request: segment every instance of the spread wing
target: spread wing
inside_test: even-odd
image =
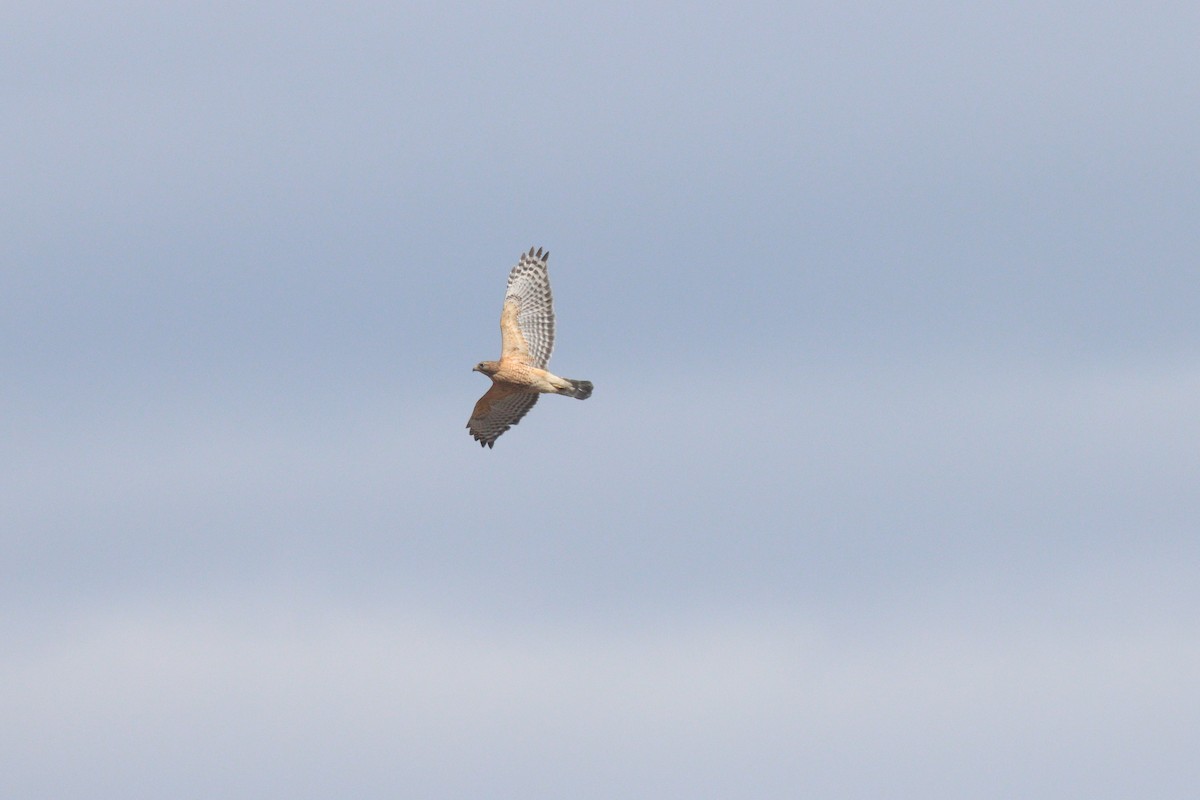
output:
[[[520,420],[537,402],[539,394],[499,384],[494,384],[477,402],[467,426],[475,440],[479,441],[482,446],[493,447],[495,440],[512,426],[517,424]]]
[[[553,349],[555,322],[547,267],[548,251],[531,248],[528,253],[523,253],[510,273],[501,321],[503,346],[502,360],[515,358],[538,368],[545,368]]]

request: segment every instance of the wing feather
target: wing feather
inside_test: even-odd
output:
[[[503,347],[502,358],[518,358],[535,367],[544,369],[552,353],[555,333],[555,321],[547,265],[549,252],[531,248],[528,253],[523,253],[509,275],[501,324]]]
[[[479,441],[482,446],[493,447],[496,439],[519,421],[537,402],[539,394],[499,384],[493,384],[476,404],[467,426],[475,440]]]

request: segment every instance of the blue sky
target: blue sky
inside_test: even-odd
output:
[[[14,4],[0,10],[1,137],[0,408],[6,456],[0,464],[0,790],[18,798],[299,797],[1184,797],[1200,779],[1193,752],[1199,713],[1200,331],[1198,106],[1193,96],[1200,14],[1191,4],[619,4],[593,10],[556,4]],[[499,352],[498,319],[506,272],[529,245],[548,246],[559,324],[553,369],[597,384],[586,404],[550,397],[487,452],[462,427],[486,383],[470,366]]]

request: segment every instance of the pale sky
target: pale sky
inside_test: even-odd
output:
[[[173,4],[46,3],[0,8],[0,227],[0,408],[5,456],[0,471],[0,795],[26,800],[216,798],[1174,798],[1195,792],[1200,725],[1200,366],[1199,11],[1194,3],[645,4]],[[487,452],[463,428],[487,382],[470,367],[499,353],[498,319],[508,269],[530,245],[547,247],[559,321],[553,370],[597,385],[588,402],[550,396]]]

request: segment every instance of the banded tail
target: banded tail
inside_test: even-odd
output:
[[[570,384],[569,388],[562,389],[557,393],[578,399],[584,400],[590,397],[593,391],[593,386],[592,382],[584,380],[564,379]]]

